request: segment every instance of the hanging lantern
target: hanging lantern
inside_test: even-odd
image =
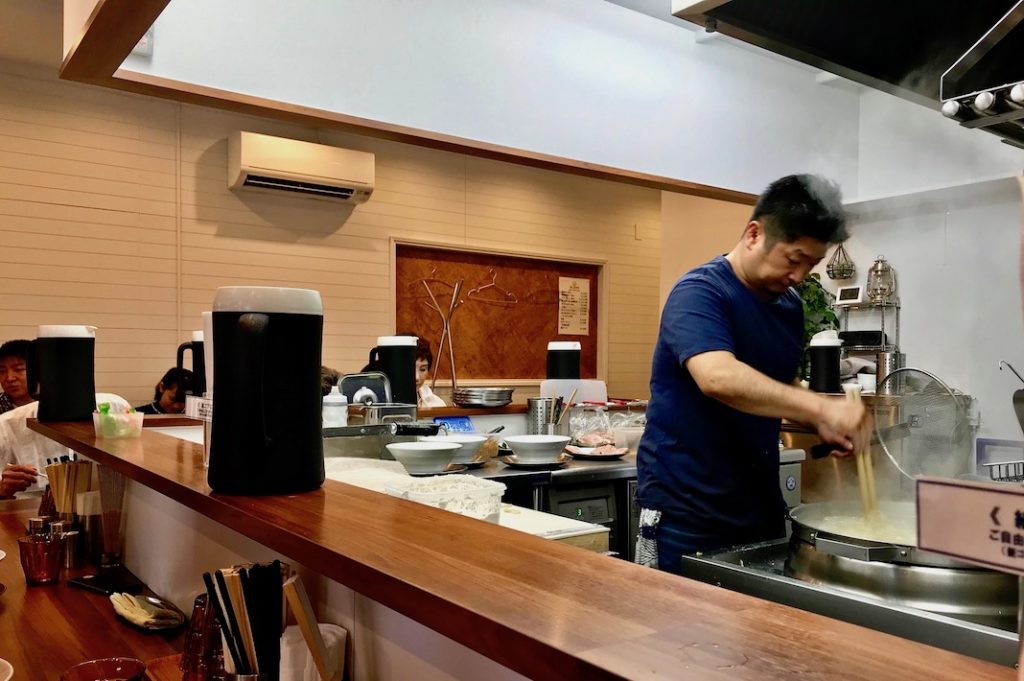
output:
[[[826,267],[826,272],[830,279],[835,280],[851,279],[855,274],[856,270],[855,265],[846,252],[843,245],[839,244],[835,249]]]
[[[883,256],[878,256],[869,271],[867,281],[867,292],[871,302],[878,304],[894,302],[896,295],[896,273]]]

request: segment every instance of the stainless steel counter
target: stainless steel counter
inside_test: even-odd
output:
[[[490,461],[481,468],[466,472],[477,477],[507,482],[523,483],[527,482],[537,485],[557,485],[636,478],[637,474],[635,454],[628,454],[620,459],[609,461],[570,460],[563,467],[551,470],[529,470],[510,467],[497,460]]]
[[[1018,639],[1016,633],[907,607],[893,606],[880,599],[846,592],[827,585],[809,583],[785,576],[784,569],[788,554],[788,540],[780,539],[771,542],[736,548],[699,556],[682,556],[682,575],[728,589],[874,629],[880,631],[1012,667],[1016,661]]]

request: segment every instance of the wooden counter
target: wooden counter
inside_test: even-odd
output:
[[[133,628],[117,618],[108,599],[103,595],[67,586],[63,579],[60,585],[27,586],[20,564],[17,537],[24,536],[28,518],[37,514],[38,498],[29,500],[0,502],[0,549],[8,554],[0,563],[0,581],[7,589],[0,597],[0,655],[14,666],[16,680],[56,679],[69,667],[89,659],[119,656],[136,657],[144,661],[179,653],[183,648],[184,627],[168,633],[143,632]]]
[[[586,552],[472,519],[332,481],[315,492],[285,497],[229,497],[211,493],[205,482],[201,446],[145,430],[138,440],[96,440],[90,423],[30,424],[31,428],[327,576],[524,675],[537,679],[604,678],[816,679],[861,678],[877,681],[1014,679],[1013,670],[802,611]]]

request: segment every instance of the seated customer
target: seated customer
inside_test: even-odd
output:
[[[433,364],[433,357],[429,342],[413,333],[403,332],[395,335],[416,337],[415,366],[414,371],[417,393],[417,408],[430,408],[447,406],[443,399],[434,394],[426,384],[427,378]],[[363,367],[362,372],[376,372],[384,370],[377,363],[370,363]]]
[[[321,365],[320,377],[321,381],[321,390],[322,396],[328,395],[331,391],[332,387],[336,386],[341,376],[340,372],[324,365]]]
[[[146,405],[135,407],[136,411],[146,414],[174,414],[183,413],[185,409],[185,394],[193,389],[193,375],[190,370],[171,367],[164,375],[155,388],[154,398],[152,402]]]
[[[29,394],[26,373],[26,362],[29,345],[29,340],[11,340],[0,345],[0,387],[3,391],[0,395],[0,414],[35,401]]]
[[[66,447],[28,428],[27,419],[36,417],[39,403],[34,401],[0,415],[0,499],[8,499],[20,493],[39,493],[45,485],[45,477],[41,478],[38,474],[48,459],[56,459],[68,453]],[[122,410],[129,405],[118,395],[110,393],[96,393],[96,403],[109,402],[116,410]]]
[[[429,342],[422,338],[417,338],[415,365],[415,370],[417,393],[417,407],[424,408],[443,407],[447,406],[443,399],[433,393],[431,388],[427,386],[427,379],[433,363],[433,357]]]

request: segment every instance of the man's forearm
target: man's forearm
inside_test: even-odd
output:
[[[774,380],[735,358],[731,354],[726,358],[711,358],[701,362],[701,356],[690,359],[691,364],[696,361],[699,366],[691,366],[691,372],[701,389],[706,395],[740,411],[760,416],[783,418],[803,423],[815,423],[820,419],[821,397],[812,392]]]

